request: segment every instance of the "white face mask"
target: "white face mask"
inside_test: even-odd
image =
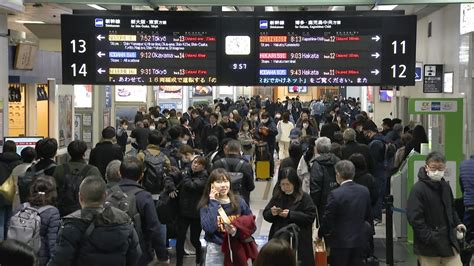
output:
[[[293,191],[285,192],[285,191],[283,192],[287,195],[292,195],[294,191],[292,190]]]
[[[154,129],[155,131],[155,126],[150,126],[149,129],[153,131]]]
[[[308,128],[309,124],[308,123],[304,123],[303,126],[305,129]]]
[[[444,173],[444,171],[440,171],[436,170],[437,171],[427,171],[428,178],[429,176],[431,180],[436,181],[440,181],[444,176],[445,171]]]
[[[275,116],[277,119],[281,118],[281,115],[280,114],[276,114]]]
[[[264,119],[260,120],[264,123],[267,123],[268,121],[268,117],[267,119]]]

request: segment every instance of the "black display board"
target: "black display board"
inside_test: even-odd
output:
[[[347,15],[337,12],[285,12],[251,13],[172,12],[144,12],[127,14],[66,15],[61,16],[63,84],[116,84],[139,85],[332,85],[414,85],[416,24],[416,16],[385,16]]]

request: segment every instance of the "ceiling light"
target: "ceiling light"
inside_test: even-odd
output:
[[[331,8],[330,6],[330,11],[344,11],[345,9],[345,7],[343,6],[332,6]]]
[[[41,21],[37,21],[21,20],[16,20],[15,22],[23,24],[45,24],[45,22]]]
[[[103,7],[96,4],[87,4],[87,6],[94,8],[98,10],[107,10],[107,9]]]
[[[399,5],[377,5],[371,10],[383,10],[388,11],[393,10]]]

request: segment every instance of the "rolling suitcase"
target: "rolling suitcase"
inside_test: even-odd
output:
[[[259,180],[269,180],[271,179],[270,172],[270,161],[256,161],[256,179]]]

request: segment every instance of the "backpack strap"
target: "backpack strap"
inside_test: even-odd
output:
[[[225,170],[228,171],[229,171],[229,166],[226,160],[224,159],[226,158],[222,158],[218,161],[221,161],[223,165]]]
[[[44,206],[43,206],[38,209],[37,210],[39,214],[40,212],[40,214],[45,211],[54,207],[55,206],[50,205],[46,205]]]
[[[239,163],[237,165],[234,169],[234,172],[240,172],[240,171],[244,164],[244,160],[240,159]]]

